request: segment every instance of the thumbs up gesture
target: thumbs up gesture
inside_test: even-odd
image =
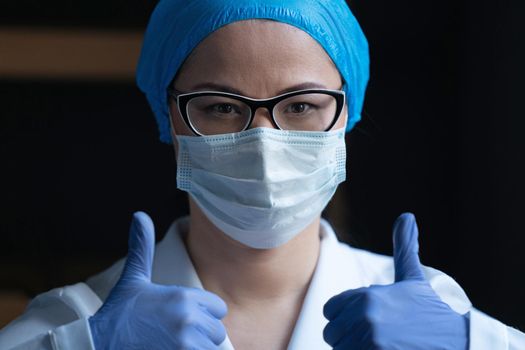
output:
[[[324,330],[324,340],[335,349],[401,349],[405,350],[420,349],[457,349],[465,350],[468,346],[468,321],[466,317],[457,313],[441,300],[425,278],[419,258],[418,231],[414,216],[406,212],[396,220],[393,231],[395,275],[395,283],[388,285],[374,285],[344,292],[330,299],[324,306],[324,315],[330,321]]]
[[[216,295],[200,289],[160,285],[151,282],[151,274],[153,262],[155,241],[153,224],[149,216],[141,211],[134,214],[130,230],[128,257],[121,277],[100,309],[89,320],[92,337],[96,350],[117,349],[216,349],[225,340],[226,332],[221,320],[227,313],[226,304]]]

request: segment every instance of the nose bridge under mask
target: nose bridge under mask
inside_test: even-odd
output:
[[[243,158],[242,162],[245,166],[243,173],[248,177],[262,181],[269,181],[273,180],[281,173],[282,167],[280,168],[278,159],[284,151],[283,145],[271,143],[269,139],[262,137],[260,137],[248,143],[242,144],[237,148],[237,151],[243,153]]]

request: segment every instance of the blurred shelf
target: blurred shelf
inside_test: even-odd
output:
[[[15,291],[0,291],[0,329],[7,325],[10,321],[14,319],[23,312],[29,301],[29,299],[24,293]]]
[[[41,78],[58,79],[65,79],[133,81],[142,41],[142,32],[133,30],[111,30],[67,28],[2,27],[0,31],[1,54],[0,59],[0,79],[37,79]]]

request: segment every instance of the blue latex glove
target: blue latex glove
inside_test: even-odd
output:
[[[200,289],[160,285],[151,282],[151,274],[155,244],[153,223],[147,214],[140,212],[134,214],[130,230],[128,257],[121,277],[100,309],[89,320],[92,336],[96,350],[117,349],[218,349],[218,345],[225,339],[226,332],[221,320],[227,313],[226,304],[216,295]]]
[[[324,313],[329,322],[324,331],[324,340],[335,349],[401,349],[405,350],[412,349],[468,349],[468,318],[457,313],[441,300],[424,277],[418,254],[418,230],[413,214],[405,213],[398,218],[394,225],[394,249],[395,283],[388,285],[377,285],[346,291],[332,298],[325,304]]]

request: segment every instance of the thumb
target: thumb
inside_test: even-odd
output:
[[[122,277],[128,280],[144,280],[151,281],[151,272],[153,263],[155,239],[154,226],[150,217],[145,212],[134,212],[129,235],[128,254]]]
[[[410,213],[404,213],[398,217],[394,224],[393,233],[394,254],[395,276],[395,281],[397,282],[407,280],[424,280],[425,278],[422,270],[418,253],[419,249],[418,238],[418,230],[414,215]]]

